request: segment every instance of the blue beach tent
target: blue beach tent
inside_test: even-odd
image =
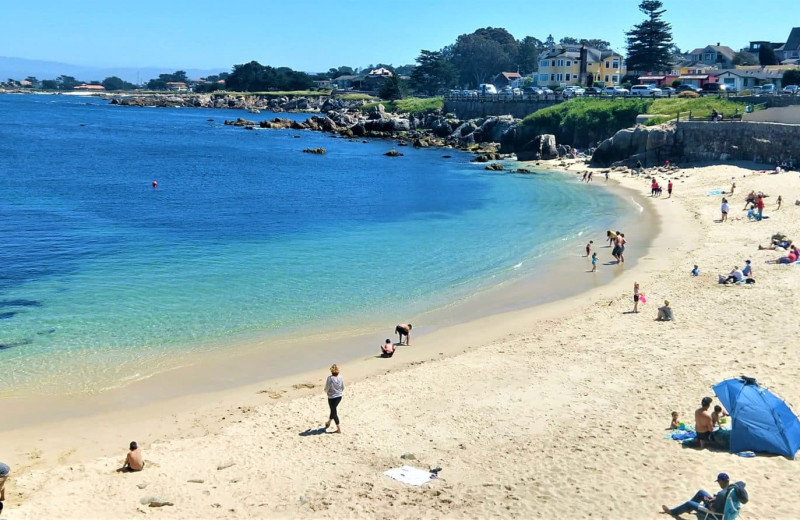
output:
[[[712,387],[719,399],[730,414],[732,421],[730,439],[730,452],[735,453],[749,451],[779,454],[794,459],[800,445],[800,421],[784,401],[757,383],[755,379],[743,377],[725,380]]]

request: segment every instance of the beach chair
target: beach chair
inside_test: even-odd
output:
[[[735,487],[731,487],[729,492],[726,498],[724,510],[723,512],[713,512],[702,505],[698,508],[697,515],[698,520],[734,520],[739,517],[741,504],[737,495],[737,491]]]

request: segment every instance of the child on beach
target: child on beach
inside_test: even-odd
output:
[[[671,415],[672,418],[671,421],[670,429],[678,429],[680,425],[679,416],[678,412],[677,411],[673,411]]]
[[[695,276],[699,276],[699,269],[698,265],[694,265],[694,267],[692,271],[691,270],[691,275],[697,277]]]
[[[596,252],[592,254],[591,263],[592,261],[592,268],[591,272],[596,272],[597,257],[597,253]]]
[[[722,414],[722,408],[719,404],[714,407],[714,413],[713,411],[711,415],[712,423],[712,427],[720,427],[720,417]]]
[[[589,257],[591,253],[591,249],[593,242],[591,239],[586,246],[586,256]]]
[[[777,208],[775,209],[779,210],[781,208],[782,200],[782,196],[779,195],[777,198]]]

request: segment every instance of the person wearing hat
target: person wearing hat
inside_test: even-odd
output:
[[[712,401],[713,401],[711,397],[704,397],[701,401],[701,407],[695,411],[695,430],[697,435],[697,439],[700,449],[705,448],[705,444],[710,440],[710,435],[713,430],[713,422],[709,411]]]
[[[745,259],[745,264],[746,264],[742,271],[744,277],[746,282],[749,283],[748,279],[752,279],[753,272],[751,264],[751,260],[747,259],[746,261]]]
[[[725,503],[728,494],[727,489],[730,483],[729,476],[725,473],[719,473],[716,481],[722,491],[713,496],[701,488],[689,501],[688,501],[675,508],[670,508],[662,504],[662,509],[663,513],[669,514],[674,517],[679,517],[681,514],[693,511],[698,511],[699,507],[703,506],[712,511],[718,513],[723,513],[725,509]]]

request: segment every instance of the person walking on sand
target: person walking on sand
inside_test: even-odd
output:
[[[344,388],[344,383],[342,378],[339,374],[339,367],[334,363],[330,368],[331,375],[327,379],[325,385],[325,391],[327,395],[330,412],[329,418],[325,425],[326,431],[330,426],[332,420],[336,426],[336,433],[341,433],[340,422],[337,411],[337,408],[341,401]]]
[[[596,272],[597,268],[597,252],[593,253],[591,259],[592,267],[591,272]]]
[[[672,193],[673,189],[673,182],[670,180],[668,183],[668,198],[671,198]]]
[[[587,244],[585,249],[586,251],[586,255],[588,258],[591,254],[591,248],[593,244],[593,242],[591,239]]]
[[[757,197],[757,202],[756,200],[758,211],[758,220],[761,220],[763,217],[763,211],[765,204],[761,193],[759,193]]]
[[[633,296],[634,306],[633,311],[634,313],[638,313],[638,305],[640,298],[641,291],[640,290],[640,286],[638,282],[634,282]]]
[[[395,329],[395,333],[399,335],[399,344],[402,345],[403,341],[403,336],[407,337],[406,338],[406,345],[410,345],[410,333],[412,329],[412,324],[398,324]]]
[[[778,210],[781,208],[782,200],[782,196],[779,195],[777,198],[776,203],[777,201],[777,206],[776,210]]]
[[[729,209],[729,205],[727,199],[723,197],[721,207],[721,218],[720,222],[724,222],[727,221],[727,217]]]
[[[144,467],[145,464],[142,451],[138,446],[137,442],[131,441],[129,446],[130,450],[127,455],[122,470],[125,471],[141,471]]]
[[[10,467],[6,464],[0,461],[0,502],[5,501],[5,485],[10,471]]]

